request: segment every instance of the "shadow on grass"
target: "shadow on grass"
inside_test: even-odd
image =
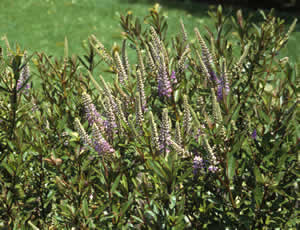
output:
[[[218,7],[218,2],[222,1],[210,0],[151,0],[127,0],[128,3],[139,4],[148,4],[146,5],[158,3],[162,5],[166,9],[181,9],[186,11],[193,16],[199,18],[208,16],[208,11],[214,7]],[[253,22],[257,23],[261,21],[263,17],[258,13],[259,9],[261,9],[260,5],[256,6],[252,6],[244,4],[243,5],[231,4],[222,4],[225,15],[231,16],[235,16],[237,10],[241,8],[245,17],[251,14],[254,14]],[[285,20],[288,26],[292,23],[295,18],[298,18],[298,23],[300,20],[300,12],[296,10],[280,9],[275,9],[275,15],[280,18]],[[300,22],[296,26],[295,31],[300,32]],[[262,9],[266,14],[271,10],[267,8]],[[118,0],[123,1],[125,0]]]

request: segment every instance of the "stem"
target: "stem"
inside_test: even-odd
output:
[[[17,100],[17,85],[16,83],[12,93],[11,98],[11,103],[12,107],[11,114],[11,125],[9,133],[9,139],[12,139],[13,135],[14,127],[15,129],[16,112],[18,107]]]

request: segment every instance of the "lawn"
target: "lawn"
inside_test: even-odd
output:
[[[120,14],[125,14],[131,10],[133,14],[142,18],[147,14],[149,8],[153,7],[154,1],[142,0],[115,0],[111,1],[105,0],[49,0],[41,1],[29,0],[24,2],[23,0],[2,0],[0,11],[0,36],[6,35],[11,42],[18,42],[22,47],[32,51],[44,51],[48,54],[59,56],[63,55],[64,39],[65,35],[69,41],[69,49],[71,53],[82,54],[83,50],[81,46],[81,42],[87,39],[89,35],[94,34],[103,42],[106,47],[110,48],[115,42],[120,44],[121,40],[119,21]],[[170,33],[179,31],[179,17],[185,23],[188,33],[193,36],[193,28],[196,27],[203,29],[204,25],[212,26],[207,11],[209,6],[204,4],[196,4],[174,1],[160,1],[165,15],[168,19]],[[297,47],[297,42],[300,38],[300,26],[298,25],[290,40],[289,44],[285,50],[283,55],[290,55],[294,61],[300,51],[300,46]],[[279,16],[285,17],[289,23],[293,20],[291,15],[281,14]]]

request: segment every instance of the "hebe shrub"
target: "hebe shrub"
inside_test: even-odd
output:
[[[0,136],[1,169],[0,223],[10,229],[48,228],[55,229],[173,229],[256,229],[297,228],[297,199],[299,192],[297,177],[297,149],[299,145],[299,114],[297,97],[299,68],[294,68],[287,58],[278,57],[297,21],[286,31],[282,20],[263,13],[264,21],[257,25],[252,23],[250,18],[244,19],[241,10],[230,21],[219,6],[216,12],[209,12],[216,24],[214,31],[206,27],[206,32],[195,27],[195,35],[187,34],[181,21],[181,32],[169,41],[166,21],[154,7],[145,19],[146,25],[142,24],[130,14],[121,17],[124,41],[121,47],[116,46],[109,52],[94,35],[90,35],[85,57],[69,56],[66,41],[64,58],[60,60],[49,57],[41,52],[30,58],[18,46],[14,52],[6,39],[6,56],[1,53]],[[99,59],[107,65],[106,80],[111,73],[114,79],[107,82],[101,77],[93,76]],[[33,75],[28,66],[32,59],[36,81],[31,81]]]

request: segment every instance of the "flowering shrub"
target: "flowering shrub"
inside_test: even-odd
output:
[[[0,189],[0,224],[11,229],[41,228],[62,229],[172,229],[256,229],[297,228],[297,197],[299,193],[297,177],[297,150],[299,146],[299,117],[297,93],[299,68],[294,68],[287,58],[278,59],[278,54],[287,41],[296,21],[287,32],[283,28],[283,21],[270,14],[264,15],[264,21],[258,25],[244,19],[240,10],[228,23],[220,6],[216,12],[210,12],[215,23],[216,31],[195,29],[195,35],[187,35],[182,21],[180,33],[170,41],[166,40],[167,22],[154,8],[145,19],[148,25],[143,26],[131,14],[121,17],[124,39],[123,45],[109,52],[94,35],[90,35],[85,57],[69,56],[67,39],[65,43],[65,57],[60,60],[49,57],[42,52],[30,57],[17,46],[15,52],[10,46],[6,38],[6,56],[1,50],[0,109]],[[109,83],[94,74],[97,58],[106,63],[115,79]],[[128,52],[136,54],[136,59],[127,57],[127,48],[132,47]],[[34,71],[29,69],[29,63],[33,63]]]

